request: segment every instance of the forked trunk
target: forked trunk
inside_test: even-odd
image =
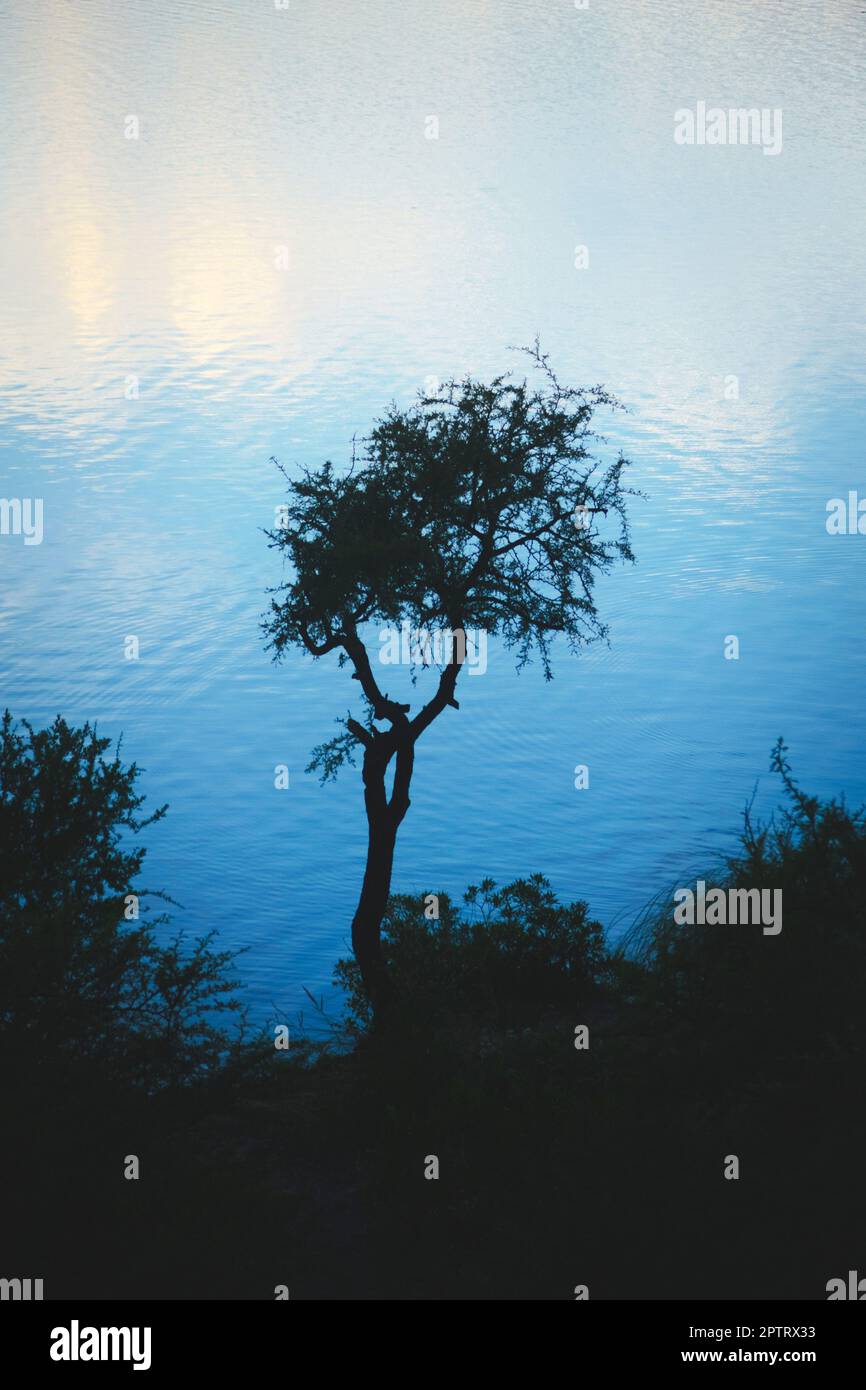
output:
[[[386,768],[394,749],[374,744],[365,749],[363,772],[366,811],[368,820],[368,847],[366,867],[360,898],[352,923],[352,946],[364,985],[376,1016],[380,1018],[394,996],[393,984],[387,972],[381,946],[381,927],[389,896],[397,831],[410,805],[408,795],[414,757],[413,740],[404,734],[396,749],[396,766],[392,796],[388,801],[385,783]]]

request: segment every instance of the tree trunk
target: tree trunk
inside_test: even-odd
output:
[[[360,898],[352,923],[352,946],[361,975],[375,1014],[380,1016],[393,994],[381,948],[381,924],[386,911],[390,888],[397,826],[390,823],[390,816],[370,818],[366,868]]]
[[[369,830],[366,868],[359,902],[352,923],[352,946],[359,969],[375,1015],[380,1018],[395,995],[381,949],[381,926],[389,898],[397,830],[409,807],[408,793],[414,758],[414,744],[406,730],[402,730],[396,746],[397,757],[393,791],[389,803],[385,785],[386,768],[395,748],[373,744],[366,748],[363,767],[365,802]]]

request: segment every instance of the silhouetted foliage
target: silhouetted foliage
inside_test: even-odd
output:
[[[154,930],[169,923],[165,912],[149,918],[146,898],[170,902],[164,894],[135,887],[146,852],[133,838],[165,815],[165,806],[146,816],[140,813],[145,798],[135,791],[140,769],[122,764],[119,745],[113,757],[104,757],[110,745],[89,723],[75,729],[59,716],[49,728],[37,731],[26,720],[18,727],[7,709],[0,727],[0,1055],[32,1063],[51,1058],[98,1061],[108,1072],[149,1087],[206,1076],[221,1066],[239,1044],[218,1026],[220,1015],[242,1013],[226,971],[236,953],[211,951],[212,933],[198,939],[187,952],[182,933],[160,946]]]
[[[686,1034],[705,1050],[718,1052],[720,1071],[732,1071],[738,1059],[752,1071],[769,1060],[863,1047],[865,1040],[863,1005],[866,989],[866,812],[847,808],[843,797],[823,801],[802,791],[793,778],[781,738],[773,750],[771,767],[781,778],[787,802],[767,825],[753,824],[751,805],[746,808],[738,850],[726,860],[720,873],[706,875],[707,889],[782,889],[782,929],[777,936],[764,935],[760,926],[739,924],[691,926],[674,924],[671,904],[657,905],[637,927],[628,945],[647,970],[646,991],[678,1046]]]
[[[593,1298],[822,1299],[828,1277],[852,1267],[851,1238],[866,1221],[863,1020],[864,968],[864,816],[799,792],[780,746],[773,760],[786,788],[787,806],[770,826],[757,827],[747,812],[739,847],[715,881],[784,888],[784,923],[779,937],[764,937],[760,925],[674,927],[672,895],[646,919],[629,949],[609,950],[583,903],[562,905],[539,874],[499,888],[486,879],[456,903],[439,893],[439,920],[424,917],[428,896],[391,898],[383,938],[387,960],[402,986],[387,1029],[370,1028],[370,1004],[353,959],[339,965],[359,1046],[342,1051],[301,1044],[239,1091],[201,1087],[130,1100],[128,1092],[48,1094],[10,1067],[4,1077],[4,1114],[13,1100],[15,1143],[0,1146],[0,1176],[16,1195],[2,1227],[8,1268],[30,1268],[35,1248],[55,1296],[262,1298],[291,1259],[291,1298],[565,1299],[585,1277]],[[105,1174],[130,1149],[143,1155],[147,1178],[134,1194]],[[743,1182],[723,1181],[723,1159],[732,1150],[743,1157]],[[441,1183],[426,1183],[421,1174],[431,1151],[442,1159]],[[574,1048],[575,1024],[589,1027],[589,1047]]]
[[[289,562],[289,577],[275,592],[264,627],[276,660],[294,644],[318,658],[335,651],[351,665],[365,701],[362,720],[348,716],[340,733],[315,749],[312,763],[327,781],[361,746],[366,808],[370,830],[368,858],[361,898],[352,925],[352,943],[364,983],[375,1005],[393,992],[378,941],[388,898],[397,830],[407,811],[416,740],[447,707],[459,708],[454,692],[466,653],[461,640],[468,627],[502,638],[523,665],[535,652],[550,679],[552,641],[562,636],[573,649],[606,634],[594,602],[594,580],[616,561],[632,559],[625,508],[624,457],[604,465],[592,454],[599,437],[592,428],[595,412],[619,404],[602,386],[580,389],[561,386],[537,344],[528,353],[542,380],[539,387],[500,376],[489,383],[453,379],[406,411],[393,406],[364,443],[362,458],[341,474],[329,463],[294,480],[285,474],[290,491],[283,524],[268,536]],[[459,636],[441,667],[435,694],[415,713],[380,689],[362,633],[366,624],[403,624],[413,631],[442,629]],[[386,774],[394,760],[392,791],[386,791]]]
[[[513,1023],[536,1019],[544,1012],[583,1000],[604,977],[608,959],[601,924],[588,918],[586,903],[560,904],[542,874],[498,888],[490,878],[466,890],[462,910],[444,893],[437,895],[439,920],[425,918],[423,898],[401,895],[391,896],[383,923],[383,952],[400,998],[406,1000],[406,1022],[419,1019],[426,1028],[436,1016],[472,1012],[477,1019]],[[370,1026],[370,1003],[355,961],[346,959],[339,962],[334,977],[348,992],[350,1017],[356,1029]]]

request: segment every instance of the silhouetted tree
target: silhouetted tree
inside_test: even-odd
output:
[[[97,1059],[126,1080],[154,1087],[203,1075],[218,1068],[232,1042],[216,1025],[218,1015],[242,1010],[231,994],[237,984],[224,973],[236,952],[213,952],[209,933],[184,950],[182,933],[160,946],[153,930],[169,921],[165,912],[147,920],[145,898],[170,899],[135,886],[146,853],[133,837],[166,814],[164,805],[146,817],[140,813],[145,798],[135,790],[140,770],[106,754],[110,744],[89,723],[77,729],[58,716],[48,728],[36,731],[26,720],[18,727],[7,709],[0,723],[0,1055],[24,1063],[50,1058]]]
[[[592,454],[594,412],[619,403],[600,386],[582,389],[561,386],[537,343],[528,352],[541,375],[534,387],[503,374],[487,384],[468,378],[448,381],[434,397],[422,395],[408,411],[394,407],[378,422],[349,470],[338,474],[331,462],[288,481],[289,495],[281,525],[267,535],[290,563],[290,577],[274,591],[264,628],[277,660],[290,645],[300,645],[317,658],[334,651],[351,664],[365,701],[365,720],[347,717],[339,735],[315,749],[311,766],[330,779],[359,745],[363,750],[363,783],[369,831],[366,871],[352,927],[352,946],[365,985],[377,1010],[389,994],[380,946],[380,927],[388,900],[397,831],[408,809],[415,743],[446,707],[458,708],[454,690],[466,656],[465,629],[481,629],[515,649],[521,666],[536,651],[550,679],[551,641],[561,634],[573,648],[605,634],[593,597],[594,577],[618,559],[631,559],[622,477],[625,458],[603,466]],[[434,693],[415,713],[380,688],[362,633],[365,624],[404,624],[417,633],[441,626],[454,635]],[[394,762],[390,791],[385,781]]]

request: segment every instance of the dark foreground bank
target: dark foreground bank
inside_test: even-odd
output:
[[[387,1018],[373,1026],[351,962],[339,967],[350,1005],[330,1044],[293,1037],[289,1050],[276,1049],[274,1031],[229,1043],[219,1029],[198,1038],[189,1016],[154,1005],[138,1032],[112,994],[93,934],[87,989],[103,983],[104,1032],[74,1032],[87,1009],[58,1006],[56,1029],[47,1003],[6,1005],[0,1055],[4,1107],[2,1277],[43,1278],[45,1298],[205,1299],[829,1299],[866,1263],[864,1001],[866,982],[866,825],[840,801],[820,803],[799,791],[777,749],[786,805],[773,827],[744,826],[737,856],[705,877],[707,888],[781,890],[784,912],[778,932],[752,923],[676,923],[668,896],[613,953],[583,904],[561,905],[540,877],[501,888],[485,882],[459,906],[445,896],[392,899],[385,943],[398,1001]],[[2,952],[21,975],[40,929],[34,889],[24,931],[22,898],[5,897]],[[186,968],[178,955],[168,961],[136,957],[139,983],[152,1004]],[[199,967],[211,982],[228,963],[209,956]]]

